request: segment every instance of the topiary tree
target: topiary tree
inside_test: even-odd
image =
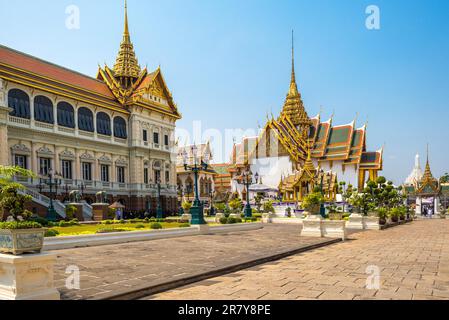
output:
[[[234,213],[240,213],[240,212],[243,208],[243,203],[241,199],[237,197],[235,198],[234,198],[230,201],[229,202],[229,206],[233,214]]]
[[[274,208],[273,203],[270,199],[269,201],[264,202],[263,207],[263,211],[266,213],[275,213],[275,209]]]
[[[304,199],[302,203],[302,207],[306,210],[313,214],[317,214],[319,213],[319,209],[321,204],[324,203],[324,198],[321,192],[315,192],[308,194]]]
[[[19,192],[21,190],[26,190],[23,185],[13,181],[14,176],[19,176],[32,178],[34,175],[31,171],[15,166],[0,166],[0,207],[8,211],[14,221],[24,221],[30,220],[32,213],[24,208],[26,203],[32,200],[32,197]]]

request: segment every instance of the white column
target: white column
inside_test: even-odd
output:
[[[439,197],[435,197],[434,201],[434,205],[435,209],[434,210],[434,214],[437,215],[440,213],[440,204]]]
[[[422,209],[421,207],[422,203],[422,199],[421,197],[417,197],[416,200],[416,212],[415,210],[416,215],[421,215],[422,213]]]

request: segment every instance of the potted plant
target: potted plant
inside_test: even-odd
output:
[[[6,222],[0,222],[0,253],[11,253],[15,255],[31,252],[39,252],[42,250],[45,230],[42,225],[32,220],[32,213],[24,208],[26,204],[32,197],[21,192],[26,187],[13,181],[12,178],[17,175],[28,177],[34,177],[33,172],[17,167],[10,167],[0,166],[0,206],[9,216]]]
[[[324,202],[324,198],[321,192],[313,192],[315,193],[311,193],[305,197],[302,204],[303,208],[307,211],[312,215],[318,215],[320,212],[320,205]]]
[[[184,203],[183,201],[182,207],[184,210],[185,214],[189,214],[190,210],[192,206],[192,203],[187,201],[185,201]]]
[[[386,208],[378,208],[377,211],[377,215],[379,219],[379,224],[382,225],[386,225],[388,216],[388,212]]]
[[[395,208],[391,209],[389,214],[390,218],[393,223],[397,223],[399,222],[400,214],[401,214],[399,208]]]

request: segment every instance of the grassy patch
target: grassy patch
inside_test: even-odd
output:
[[[107,228],[109,233],[113,231],[113,229],[117,229],[117,232],[131,231],[135,231],[154,230],[151,228],[152,224],[132,223],[127,223],[125,224],[117,224],[105,226],[104,224],[88,225],[84,225],[64,227],[55,227],[51,229],[55,230],[59,232],[58,237],[67,236],[87,235],[92,234],[96,234],[100,230]],[[178,223],[160,223],[163,229],[167,229],[178,228],[184,224]]]

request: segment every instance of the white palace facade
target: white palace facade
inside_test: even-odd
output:
[[[67,200],[69,191],[82,190],[82,197],[88,204],[94,202],[96,193],[106,191],[110,202],[121,201],[129,211],[156,210],[157,182],[162,185],[162,201],[165,212],[177,212],[176,167],[176,156],[173,139],[176,122],[181,116],[168,89],[160,68],[152,72],[139,66],[130,37],[126,7],[123,38],[114,68],[100,67],[95,79],[0,45],[0,165],[17,165],[34,171],[38,178],[23,181],[34,198],[33,209],[41,213],[45,208],[45,201],[49,195],[49,188],[40,184],[39,177],[46,177],[51,171],[59,176],[62,182],[58,189],[57,199],[62,203]]]

